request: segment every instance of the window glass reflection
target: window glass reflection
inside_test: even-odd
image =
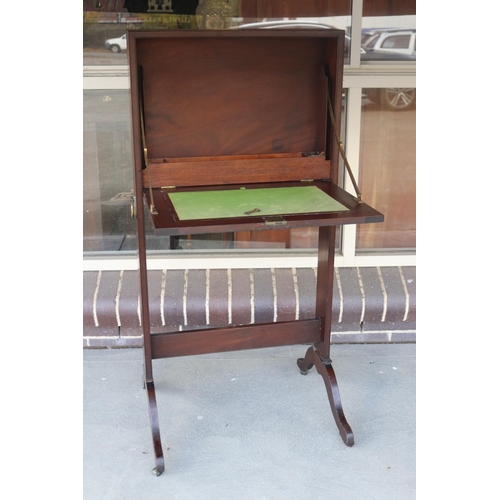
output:
[[[300,0],[289,2],[247,2],[240,0],[83,0],[83,66],[118,65],[127,65],[126,31],[132,29],[280,29],[328,29],[335,28],[345,30],[348,36],[351,30],[351,0],[339,0],[335,2],[304,2]],[[350,59],[346,50],[346,63]]]
[[[83,251],[102,251],[123,250],[129,235],[134,234],[134,222],[131,217],[131,207],[133,184],[131,129],[129,106],[129,90],[95,90],[83,92],[83,222]]]
[[[364,0],[363,5],[362,32],[361,37],[361,63],[368,63],[394,61],[411,62],[416,61],[416,4],[414,0],[397,1],[388,3],[371,0]]]
[[[364,96],[361,121],[360,185],[364,201],[384,214],[385,218],[384,223],[358,225],[357,230],[357,250],[371,250],[414,249],[416,245],[416,117],[415,103],[416,97],[415,89],[403,88],[385,88],[383,89],[363,89]]]

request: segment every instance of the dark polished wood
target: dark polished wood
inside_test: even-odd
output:
[[[324,61],[328,41],[338,42],[335,37],[272,37],[272,44],[267,36],[242,36],[236,31],[224,31],[215,36],[201,32],[190,32],[190,36],[168,38],[168,44],[162,37],[138,40],[138,64],[143,68],[144,86],[144,100],[149,158],[188,157],[318,151],[317,138],[318,116],[317,109],[318,67],[334,60]]]
[[[324,226],[319,228],[318,243],[318,266],[317,279],[316,302],[316,317],[321,319],[321,340],[315,344],[317,349],[321,352],[323,358],[329,358],[330,352],[331,319],[332,311],[334,266],[335,244],[335,226]]]
[[[155,467],[152,472],[155,475],[159,476],[164,472],[165,466],[163,453],[160,434],[158,414],[155,391],[154,382],[151,381],[146,383],[147,394],[148,398],[149,410],[150,424],[152,435],[153,446],[155,458]]]
[[[321,323],[319,319],[298,321],[232,326],[221,328],[186,331],[175,333],[154,334],[151,336],[152,354],[153,359],[158,358],[172,357],[259,348],[272,347],[286,345],[294,345],[298,343],[311,343],[321,340]]]
[[[144,381],[147,392],[155,460],[154,474],[159,475],[165,471],[153,375],[153,359],[295,344],[314,344],[297,363],[303,373],[315,366],[324,379],[333,415],[343,440],[350,447],[354,442],[352,431],[345,419],[335,376],[330,359],[330,345],[336,227],[345,224],[358,224],[383,221],[382,214],[339,187],[339,147],[334,138],[334,128],[341,129],[344,31],[332,30],[227,30],[223,31],[163,30],[132,30],[128,32],[137,235],[141,300],[140,314],[144,340]],[[319,227],[316,314],[314,319],[275,323],[225,326],[218,328],[151,334],[145,232],[146,217],[150,217],[155,234],[175,237],[195,234]],[[348,209],[336,212],[317,212],[313,206],[309,213],[196,220],[179,220],[168,195],[172,192],[298,186],[316,186]],[[327,111],[329,100],[335,113],[332,119]]]
[[[207,185],[213,186],[231,184],[246,184],[260,182],[275,182],[277,178],[283,181],[299,181],[303,179],[328,179],[330,175],[330,162],[326,161],[324,155],[320,157],[274,157],[269,154],[268,158],[237,159],[209,160],[176,161],[171,159],[166,162],[155,160],[150,161],[150,174],[144,173],[144,184],[149,186],[149,181],[152,187],[173,186],[180,187],[193,186],[193,182],[198,182],[200,186]],[[236,161],[239,169],[234,168]]]
[[[352,430],[345,417],[340,397],[340,394],[335,373],[332,367],[331,359],[327,358],[323,358],[315,347],[311,346],[307,351],[305,357],[297,359],[297,364],[302,374],[306,374],[314,365],[317,371],[322,377],[324,381],[331,409],[340,434],[344,442],[348,446],[354,446],[354,436]]]

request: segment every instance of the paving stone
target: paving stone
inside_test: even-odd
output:
[[[251,321],[251,295],[250,274],[248,270],[234,269],[231,272],[231,304],[232,324],[238,325],[241,324],[249,324]]]
[[[296,309],[297,305],[296,296],[296,291],[298,293],[294,280],[293,274],[291,269],[275,269],[274,271],[276,287],[277,321],[292,321],[296,319]]]
[[[96,328],[94,316],[94,297],[96,290],[99,275],[99,271],[91,271],[83,273],[83,328],[84,332],[91,331]]]
[[[210,325],[217,326],[227,325],[228,321],[228,271],[224,269],[222,270],[214,270],[210,270],[209,307],[209,311]]]
[[[121,291],[119,301],[119,312],[121,324],[120,331],[120,335],[134,336],[141,335],[142,331],[138,313],[139,307],[139,297],[140,293],[139,286],[139,276],[137,271],[124,271],[122,276]],[[156,316],[152,314],[152,320],[153,324]]]
[[[100,335],[118,335],[118,326],[116,312],[116,300],[120,271],[109,271],[107,272],[102,272],[97,286],[97,292],[95,310],[95,315],[99,328]]]
[[[183,303],[184,287],[184,270],[167,270],[166,277],[166,284],[164,298],[164,304],[163,308],[165,321],[166,326],[184,325]]]
[[[316,304],[315,300],[316,292],[316,281],[315,270],[311,268],[297,268],[296,270],[299,298],[299,319],[310,319],[315,317],[315,310]]]
[[[272,282],[273,282],[272,273],[270,269],[254,269],[252,271],[254,283],[254,293],[255,323],[266,323],[274,321],[274,298]]]
[[[187,279],[186,300],[186,305],[187,325],[207,325],[207,314],[206,310],[207,300],[206,286],[207,282],[206,270],[189,270],[185,277]]]

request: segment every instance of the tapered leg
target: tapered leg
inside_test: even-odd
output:
[[[302,374],[306,374],[314,365],[318,373],[323,377],[331,409],[340,434],[344,442],[348,446],[354,446],[354,436],[352,430],[345,417],[341,402],[339,389],[334,371],[329,358],[323,359],[315,347],[312,346],[307,350],[305,358],[298,358],[297,364]]]
[[[150,423],[155,459],[155,467],[152,471],[154,475],[159,476],[164,472],[165,467],[160,435],[158,413],[153,376],[151,345],[150,317],[149,308],[148,285],[146,251],[144,218],[144,204],[139,201],[136,208],[137,214],[136,221],[139,263],[139,270],[141,310],[141,320],[143,335],[143,349],[144,359],[143,386],[147,391]]]
[[[160,435],[159,427],[157,406],[155,393],[154,382],[148,382],[146,383],[149,408],[150,424],[151,428],[155,460],[156,465],[152,472],[157,476],[161,475],[164,471],[165,467]]]

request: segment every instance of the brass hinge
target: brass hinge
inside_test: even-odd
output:
[[[269,217],[264,217],[265,225],[268,226],[281,226],[286,225],[286,220],[281,216],[267,216]]]

